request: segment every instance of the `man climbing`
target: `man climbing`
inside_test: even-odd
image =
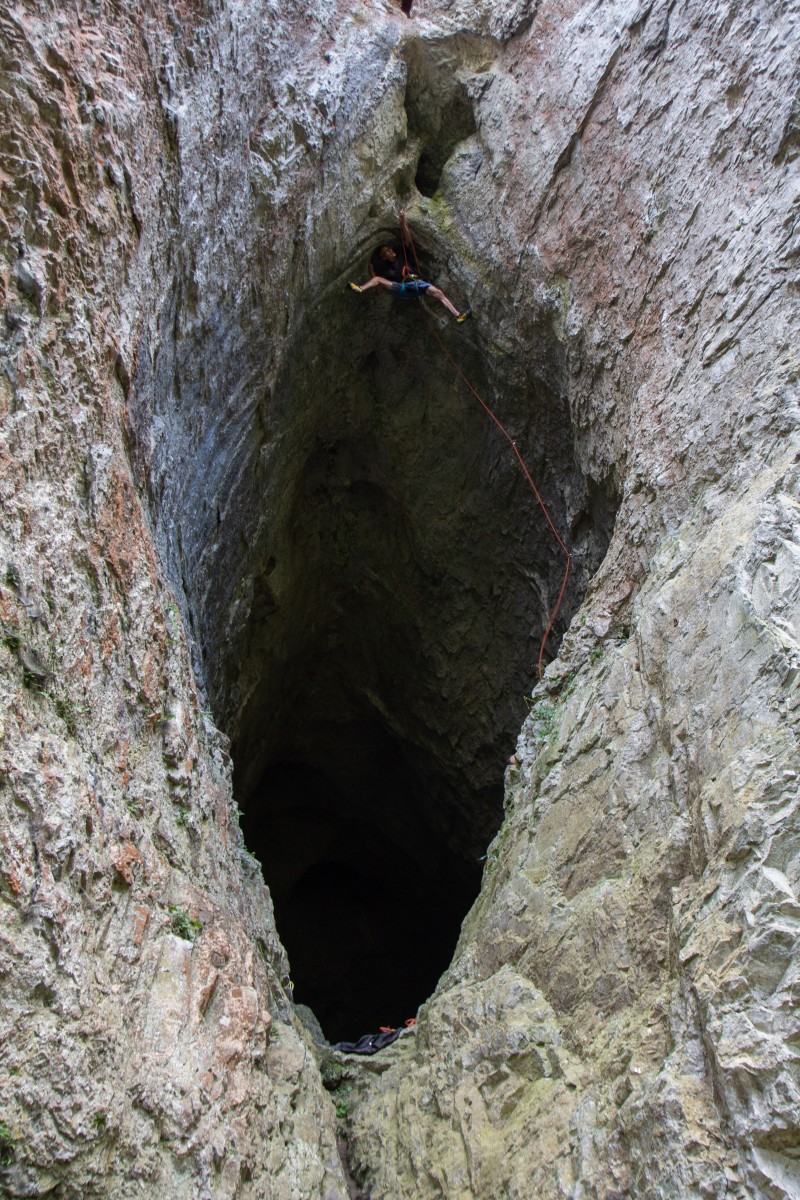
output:
[[[393,294],[413,299],[426,294],[440,301],[450,314],[456,318],[457,322],[462,323],[472,315],[469,309],[460,312],[444,293],[429,282],[411,276],[407,266],[401,263],[396,251],[390,245],[382,245],[373,256],[370,264],[371,278],[361,285],[350,282],[351,289],[359,294],[376,287],[384,287],[390,290]],[[413,246],[405,214],[401,211],[399,215],[401,234],[406,245]]]

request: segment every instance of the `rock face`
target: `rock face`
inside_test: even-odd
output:
[[[345,1197],[356,1190],[338,1156],[337,1110],[362,1194],[378,1198],[791,1197],[800,1193],[797,1042],[799,588],[797,389],[798,123],[797,14],[790,5],[505,3],[418,0],[411,22],[389,4],[219,3],[8,6],[0,17],[4,126],[0,141],[3,303],[2,454],[0,961],[0,1178],[8,1196]],[[238,833],[234,789],[314,1007],[326,1022],[366,1019],[373,1007],[341,1006],[348,987],[363,997],[380,971],[395,992],[415,955],[428,963],[414,985],[425,1000],[484,872],[454,955],[415,1029],[367,1066],[322,1064],[340,1104],[326,1096],[309,1034],[297,1019],[268,891]],[[499,786],[564,563],[501,437],[453,373],[445,346],[519,441],[556,521],[576,551],[558,655],[537,688],[500,796]],[[350,294],[373,246],[395,235],[397,205],[407,209],[424,272],[476,315],[470,328],[384,296]],[[379,932],[423,919],[445,929],[435,946],[412,941],[394,975]],[[292,931],[322,911],[363,937],[351,959],[328,937]]]
[[[178,598],[157,560],[151,523],[133,481],[128,401],[146,331],[157,323],[175,282],[168,265],[179,239],[179,198],[191,153],[183,144],[175,72],[195,70],[201,94],[225,78],[220,59],[234,44],[227,13],[182,6],[124,11],[103,5],[64,6],[50,15],[20,4],[0,15],[3,84],[2,195],[4,328],[0,399],[3,420],[2,651],[1,987],[0,1190],[8,1196],[346,1196],[331,1106],[286,995],[288,972],[260,871],[241,847],[226,743],[199,700]]]

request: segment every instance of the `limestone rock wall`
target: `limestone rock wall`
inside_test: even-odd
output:
[[[0,1114],[2,1194],[10,1196],[346,1196],[331,1107],[287,998],[288,969],[260,872],[243,850],[231,788],[228,746],[198,697],[181,610],[180,582],[169,584],[133,477],[127,400],[146,330],[157,324],[181,232],[177,199],[195,164],[186,145],[176,79],[190,77],[196,90],[196,120],[203,128],[209,104],[227,101],[224,83],[236,40],[235,15],[224,6],[14,5],[0,13],[3,123],[0,138],[3,324],[0,384],[2,471],[0,786],[3,790],[0,847]]]
[[[608,556],[536,699],[507,776],[507,820],[488,853],[482,895],[465,923],[453,965],[424,1009],[416,1035],[386,1053],[392,1066],[363,1076],[353,1129],[354,1158],[371,1196],[781,1196],[797,1193],[798,1098],[796,1077],[798,584],[797,359],[791,329],[797,315],[797,209],[796,78],[790,55],[797,15],[768,5],[746,13],[730,5],[575,6],[541,6],[468,83],[477,100],[476,132],[445,167],[440,191],[476,257],[494,258],[497,279],[523,303],[539,279],[564,280],[564,337],[571,368],[569,396],[582,455],[621,480],[623,496]],[[475,37],[489,32],[470,12]]]
[[[537,696],[507,776],[506,823],[488,851],[482,894],[465,924],[455,960],[410,1036],[354,1081],[348,1119],[352,1166],[367,1195],[378,1197],[793,1196],[799,1188],[796,1066],[797,786],[797,153],[796,5],[723,3],[416,3],[413,22],[388,5],[220,3],[7,5],[0,15],[3,127],[0,137],[0,224],[3,232],[1,664],[0,1043],[2,1186],[10,1196],[345,1197],[349,1189],[337,1154],[334,1112],[287,996],[288,973],[265,889],[237,834],[226,739],[214,728],[208,697],[233,730],[260,675],[246,656],[257,566],[247,561],[270,519],[254,500],[274,477],[274,424],[302,333],[405,204],[443,285],[471,298],[479,331],[472,347],[490,388],[566,416],[575,469],[556,504],[573,533],[616,519],[610,549]],[[594,571],[591,540],[577,572]]]

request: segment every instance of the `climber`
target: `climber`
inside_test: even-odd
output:
[[[402,282],[407,278],[409,273],[405,267],[395,248],[387,244],[377,247],[371,256],[368,269],[371,279],[378,275],[392,282]]]
[[[462,323],[472,315],[469,309],[460,312],[442,291],[427,281],[410,277],[400,263],[396,252],[391,246],[385,245],[380,247],[374,268],[376,272],[363,284],[350,283],[351,289],[359,294],[376,287],[383,287],[388,289],[395,295],[413,299],[426,293],[439,301],[458,322]]]
[[[396,295],[414,299],[426,293],[438,300],[458,322],[462,323],[471,316],[471,310],[467,309],[461,313],[440,289],[428,282],[411,275],[407,265],[402,264],[395,249],[387,244],[381,246],[373,255],[370,262],[370,280],[360,285],[350,282],[350,288],[359,294],[376,287],[385,287]],[[413,245],[405,216],[402,209],[399,215],[401,234],[406,245]]]

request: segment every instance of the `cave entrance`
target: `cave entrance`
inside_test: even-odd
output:
[[[448,847],[447,833],[430,820],[429,806],[436,805],[441,782],[428,774],[436,765],[421,763],[413,748],[394,739],[377,721],[351,720],[315,727],[302,736],[300,725],[284,744],[292,759],[270,763],[249,802],[241,824],[248,847],[260,859],[273,896],[279,932],[290,956],[296,1001],[310,1005],[330,1040],[351,1040],[382,1025],[400,1026],[432,991],[453,953],[461,922],[479,888],[480,863],[468,865]],[[499,788],[485,800],[496,824],[500,811]]]
[[[243,509],[241,550],[228,540],[224,550],[237,569],[221,575],[214,602],[225,615],[225,635],[208,661],[215,710],[232,739],[235,787],[247,847],[261,860],[290,962],[296,1001],[311,1005],[330,1040],[348,1040],[414,1015],[451,959],[462,921],[477,894],[486,849],[502,818],[502,778],[534,681],[539,640],[561,583],[563,558],[504,439],[460,383],[413,304],[385,293],[357,296],[339,283],[309,313],[261,416],[263,442]],[[518,440],[559,529],[580,528],[581,553],[549,648],[552,652],[606,547],[612,524],[602,490],[591,486],[578,467],[552,330],[535,324],[519,333],[526,355],[504,356],[483,342],[481,328],[457,327],[433,306],[432,313],[466,373]],[[447,258],[414,232],[429,273],[459,302],[464,289],[447,275]],[[366,267],[358,264],[345,277],[359,278]]]

